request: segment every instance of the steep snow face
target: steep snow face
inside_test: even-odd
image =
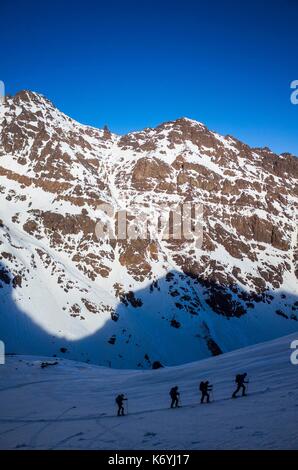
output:
[[[7,99],[0,112],[0,288],[0,339],[4,340],[10,353],[55,355],[117,368],[151,368],[154,364],[175,365],[214,355],[297,331],[298,322],[297,277],[297,227],[296,218],[297,196],[297,158],[288,154],[275,155],[268,149],[252,149],[231,136],[224,137],[207,129],[202,123],[184,118],[123,136],[81,125],[59,111],[45,97],[26,91]],[[202,208],[203,243],[199,246],[196,239],[166,237],[152,223],[168,216],[169,208],[176,212],[186,204]],[[128,229],[132,234],[133,226],[150,234],[145,238],[113,239],[106,234],[98,239],[96,225],[100,221],[117,228],[117,212],[125,210],[128,215]]]
[[[219,449],[298,449],[297,406],[298,400],[297,367],[290,363],[290,343],[297,338],[297,334],[182,366],[167,368],[154,371],[119,371],[61,359],[58,364],[41,368],[42,361],[53,363],[53,358],[15,356],[7,358],[6,366],[0,366],[0,449]],[[245,372],[249,375],[248,397],[231,400],[232,393],[235,389],[235,374]],[[199,384],[201,380],[209,380],[213,385],[214,401],[210,404],[199,405]],[[128,416],[116,418],[115,396],[124,392],[128,398]],[[182,409],[169,409],[169,389],[178,384],[181,393]]]

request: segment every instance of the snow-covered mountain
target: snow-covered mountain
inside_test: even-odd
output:
[[[298,160],[290,154],[275,155],[268,148],[254,149],[230,136],[222,136],[209,130],[201,123],[184,118],[123,136],[79,124],[56,109],[52,103],[39,94],[23,91],[12,97],[7,97],[4,106],[0,107],[0,288],[0,336],[9,352],[64,357],[119,368],[150,368],[159,364],[174,365],[196,360],[290,333],[298,329],[297,272],[297,225],[296,221]],[[149,227],[149,237],[123,240],[97,236],[97,222],[115,223],[117,211],[127,209],[129,222],[143,228],[144,215],[150,222],[163,216],[167,207],[179,208],[184,204],[203,205],[203,242],[200,248],[195,240],[166,238]],[[105,215],[101,204],[108,204],[112,212]]]
[[[19,356],[8,357],[6,365],[0,367],[0,449],[128,449],[132,450],[141,449],[223,449],[298,449],[297,404],[298,392],[297,367],[290,363],[290,343],[298,338],[296,334],[189,364],[157,370],[113,370],[98,366],[60,359],[56,365],[41,368],[41,364],[48,358]],[[249,382],[248,397],[231,400],[231,395],[235,388],[234,375],[244,371],[248,373]],[[214,385],[214,401],[208,405],[199,405],[200,397],[198,387],[201,380],[208,380]],[[128,398],[128,416],[116,418],[115,395],[124,392]],[[169,389],[178,384],[181,393],[182,409],[169,409]]]

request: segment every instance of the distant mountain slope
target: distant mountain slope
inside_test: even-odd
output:
[[[297,158],[289,154],[275,155],[268,149],[253,149],[231,136],[222,137],[198,122],[184,118],[123,136],[81,125],[57,110],[51,102],[36,93],[25,91],[7,99],[0,111],[0,288],[0,335],[10,352],[64,356],[114,367],[149,368],[158,361],[165,366],[184,363],[290,333],[298,330],[297,263]],[[144,218],[152,222],[165,215],[169,206],[179,210],[184,204],[203,205],[203,243],[201,248],[196,239],[166,239],[150,225],[148,238],[118,240],[96,237],[96,222],[107,222],[114,226],[117,211],[127,209],[130,223],[134,221],[138,229],[145,228]],[[101,208],[103,203],[109,205],[111,213],[107,215]]]

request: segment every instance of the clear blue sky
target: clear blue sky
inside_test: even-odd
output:
[[[113,132],[121,133],[156,125],[161,122],[185,116],[204,122],[207,126],[224,134],[232,134],[253,146],[269,146],[277,152],[289,151],[298,155],[298,107],[290,103],[290,83],[298,77],[298,0],[233,0],[180,0],[142,0],[70,1],[0,0],[0,32],[1,46],[0,79],[6,83],[6,92],[12,94],[24,88],[43,93],[67,114],[83,123],[99,127],[107,123]]]

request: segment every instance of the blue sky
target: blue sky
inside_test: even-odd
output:
[[[112,131],[120,133],[155,125],[161,122],[185,116],[204,122],[208,127],[224,134],[231,134],[253,146],[269,146],[278,153],[288,151],[298,155],[298,107],[290,103],[290,83],[298,77],[298,0],[273,0],[243,1],[143,0],[69,1],[1,0],[0,7],[1,26],[0,31],[1,46],[0,79],[6,83],[6,92],[12,94],[22,89],[30,89],[44,94],[55,103],[57,107],[80,122],[98,127],[108,124]]]

